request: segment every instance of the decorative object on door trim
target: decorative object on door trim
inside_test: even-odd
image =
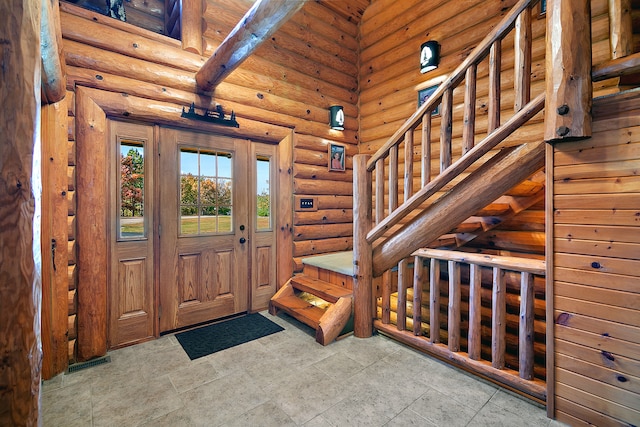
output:
[[[203,114],[198,114],[195,110],[195,105],[193,102],[190,106],[187,112],[183,106],[182,110],[181,117],[199,120],[227,126],[240,128],[233,110],[228,119],[226,116],[223,108],[221,105],[217,105],[215,111],[205,109]]]
[[[282,331],[285,329],[258,313],[254,313],[243,316],[230,319],[176,334],[175,336],[191,360],[206,356],[210,354]]]
[[[329,171],[334,171],[345,172],[346,151],[346,147],[342,144],[330,143],[328,146],[328,156],[329,154],[328,167]]]

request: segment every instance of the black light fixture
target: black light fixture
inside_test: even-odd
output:
[[[344,130],[344,124],[345,118],[343,108],[343,106],[335,105],[329,108],[330,114],[330,128],[334,130]]]
[[[434,70],[438,67],[440,60],[440,45],[437,41],[431,40],[426,42],[421,45],[420,54],[420,72],[423,73]]]

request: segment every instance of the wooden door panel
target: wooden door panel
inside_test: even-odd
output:
[[[147,340],[154,336],[155,322],[154,273],[153,214],[154,203],[153,196],[154,140],[152,126],[110,121],[109,150],[109,220],[110,264],[108,292],[109,296],[109,319],[108,342],[111,349]],[[133,236],[122,233],[120,228],[131,219],[121,217],[121,190],[122,168],[121,146],[137,146],[143,151],[143,169],[144,183],[142,189],[144,195],[142,224],[135,232]]]
[[[160,255],[161,263],[160,303],[162,308],[160,331],[167,331],[246,311],[248,302],[248,253],[240,239],[243,235],[247,218],[248,207],[246,186],[247,180],[245,170],[247,160],[248,142],[229,138],[168,129],[161,129],[161,138],[165,154],[161,155],[162,170],[160,223],[162,231]],[[200,228],[181,234],[180,225],[194,219],[188,219],[182,210],[185,202],[180,199],[180,184],[186,173],[180,170],[181,152],[187,152],[190,158],[198,158],[198,182],[202,182],[205,178],[213,182],[229,181],[229,176],[218,176],[218,171],[200,171],[201,165],[210,164],[215,155],[227,162],[231,159],[232,171],[231,214],[226,214],[226,224],[230,224],[231,231],[225,226],[218,229],[202,228],[203,221],[212,219],[210,213],[205,216],[201,212],[211,206],[192,205]],[[215,213],[216,222],[220,223],[223,214]]]

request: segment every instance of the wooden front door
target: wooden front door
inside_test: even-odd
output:
[[[250,194],[248,171],[249,141],[172,129],[161,129],[159,140],[159,233],[160,237],[159,266],[159,297],[160,333],[246,311],[249,303],[250,257],[250,224],[249,220]]]

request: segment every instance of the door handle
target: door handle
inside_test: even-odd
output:
[[[244,237],[241,237],[239,240],[240,243],[243,244],[247,241],[246,240]]]

